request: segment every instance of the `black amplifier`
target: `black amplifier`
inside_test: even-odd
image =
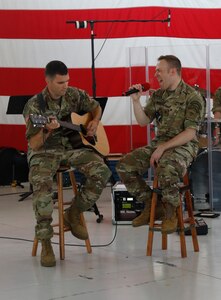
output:
[[[114,186],[112,190],[112,223],[115,224],[131,224],[133,219],[141,213],[141,212],[144,208],[144,204],[145,203],[136,201],[135,197],[131,196],[129,192],[127,190],[124,184],[117,182]]]

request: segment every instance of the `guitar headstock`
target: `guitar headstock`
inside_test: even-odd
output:
[[[46,124],[50,122],[49,121],[47,117],[40,115],[38,115],[30,114],[29,117],[34,127],[45,127]]]

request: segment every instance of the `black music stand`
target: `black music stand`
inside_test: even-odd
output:
[[[17,96],[10,96],[9,99],[8,105],[7,109],[6,114],[22,114],[24,107],[26,103],[33,95],[21,95]]]
[[[31,184],[30,183],[29,191],[21,194],[19,195],[20,197],[21,198],[17,201],[22,201],[28,197],[33,193],[33,188]]]
[[[20,95],[18,96],[11,96],[10,95],[7,109],[6,114],[22,114],[24,107],[26,103],[32,96],[33,95]],[[22,201],[33,193],[32,185],[30,183],[30,186],[29,191],[24,193],[20,195],[21,198],[17,201]],[[19,185],[23,188],[23,187],[20,183]]]

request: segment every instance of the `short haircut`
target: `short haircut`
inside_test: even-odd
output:
[[[68,69],[66,65],[62,62],[57,60],[55,60],[48,63],[45,68],[45,76],[50,77],[55,77],[57,74],[62,75],[67,75],[68,73]]]
[[[182,74],[181,73],[181,68],[182,68],[180,60],[175,56],[173,55],[161,55],[158,59],[158,61],[163,60],[165,60],[168,64],[170,68],[176,68],[177,70],[178,75]]]

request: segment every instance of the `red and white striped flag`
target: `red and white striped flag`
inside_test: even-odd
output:
[[[0,44],[1,48],[0,63],[0,147],[14,147],[20,150],[26,150],[25,127],[22,115],[16,115],[6,114],[10,97],[36,94],[44,88],[44,67],[51,60],[57,59],[62,61],[68,66],[70,74],[70,85],[79,87],[86,90],[89,94],[93,96],[92,79],[91,27],[89,22],[87,28],[78,30],[74,24],[67,24],[68,20],[77,21],[93,21],[95,63],[96,97],[108,97],[102,120],[109,138],[111,152],[126,152],[147,142],[147,130],[136,125],[131,108],[129,97],[122,97],[122,92],[126,91],[131,83],[149,81],[153,89],[157,88],[157,83],[154,78],[154,69],[158,56],[166,54],[175,54],[180,58],[183,68],[183,77],[186,82],[192,85],[198,84],[202,89],[210,89],[213,93],[217,87],[221,85],[221,28],[220,24],[221,14],[221,4],[219,0],[210,1],[200,0],[183,1],[185,0],[138,0],[134,1],[124,0],[83,0],[79,1],[65,0],[12,0],[8,1],[0,0]],[[171,17],[170,23],[157,21],[167,19]],[[22,99],[17,97],[17,106]]]

